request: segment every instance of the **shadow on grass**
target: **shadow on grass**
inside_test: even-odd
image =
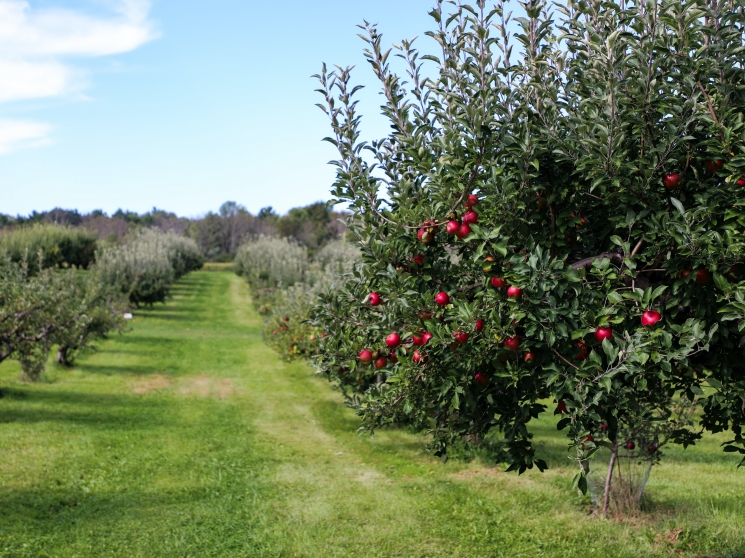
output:
[[[164,409],[170,408],[170,404],[157,398],[144,398],[140,395],[119,395],[58,391],[36,390],[13,387],[3,389],[3,411],[0,415],[0,423],[19,423],[66,422],[111,430],[130,430],[134,428],[161,427],[166,423],[162,418]]]

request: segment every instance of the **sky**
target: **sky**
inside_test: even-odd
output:
[[[279,212],[328,198],[335,171],[327,163],[336,156],[333,147],[321,139],[330,133],[327,117],[314,105],[321,100],[311,75],[319,72],[322,64],[357,65],[355,82],[367,86],[361,96],[364,135],[369,138],[384,136],[389,128],[379,114],[381,99],[374,75],[362,56],[363,43],[355,26],[365,20],[378,23],[386,43],[419,36],[420,47],[432,48],[433,41],[423,35],[434,23],[427,14],[435,0],[316,0],[310,1],[200,0],[0,0],[0,213],[16,215],[62,207],[87,212],[99,208],[110,214],[120,208],[143,213],[155,207],[192,217],[216,210],[226,200],[238,201],[253,213],[269,205]]]

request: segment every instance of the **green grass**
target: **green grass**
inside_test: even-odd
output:
[[[648,509],[642,516],[624,522],[591,518],[587,502],[569,489],[573,474],[562,439],[549,418],[536,424],[537,444],[553,468],[544,474],[532,471],[520,477],[476,462],[451,461],[444,465],[423,451],[422,438],[402,431],[381,432],[373,439],[356,435],[357,420],[327,383],[315,377],[306,363],[282,363],[261,341],[259,317],[252,310],[243,281],[227,272],[198,272],[180,282],[169,305],[138,311],[130,332],[100,344],[99,351],[84,357],[73,371],[51,366],[46,381],[35,385],[19,382],[15,363],[0,365],[0,556],[6,557],[208,557],[215,556],[350,557],[562,557],[745,556],[745,472],[736,470],[737,459],[721,453],[716,438],[689,450],[671,450],[650,480]],[[663,535],[682,528],[676,541]]]

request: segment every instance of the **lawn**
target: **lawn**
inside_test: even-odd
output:
[[[671,449],[649,482],[647,508],[641,516],[625,521],[593,519],[587,500],[569,489],[573,472],[561,437],[550,418],[537,422],[537,444],[552,468],[545,473],[529,472],[520,477],[484,462],[451,460],[444,465],[423,450],[422,437],[401,431],[379,432],[373,439],[356,435],[357,421],[335,392],[303,362],[285,363],[261,342],[260,319],[250,305],[246,285],[230,272],[197,272],[180,281],[169,304],[138,311],[130,332],[99,344],[98,351],[84,356],[71,371],[51,364],[45,381],[35,384],[21,383],[16,363],[0,365],[0,557],[240,557],[562,557],[745,556],[745,470],[736,470],[737,458],[720,452],[721,437],[687,450]]]

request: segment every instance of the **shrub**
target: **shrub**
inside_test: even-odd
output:
[[[83,229],[49,224],[37,224],[35,225],[18,227],[0,232],[0,255],[6,253],[11,260],[15,262],[27,261],[31,272],[37,272],[39,267],[73,267],[86,268],[93,262],[96,248],[96,238]],[[41,259],[38,258],[38,253],[42,255]]]
[[[548,410],[544,400],[552,398],[579,465],[575,485],[585,492],[589,463],[600,446],[618,446],[619,434],[657,420],[671,420],[675,400],[701,398],[701,416],[696,425],[680,424],[669,441],[691,445],[705,432],[731,431],[723,450],[745,454],[742,314],[745,214],[738,200],[745,186],[744,68],[740,63],[745,15],[740,4],[691,2],[631,3],[621,5],[595,0],[558,6],[559,18],[541,1],[523,4],[528,13],[519,23],[519,60],[512,59],[503,5],[458,5],[445,14],[440,3],[432,12],[439,52],[423,55],[405,40],[397,48],[409,75],[407,88],[391,69],[376,26],[367,26],[368,60],[381,82],[392,133],[372,143],[362,142],[349,68],[318,75],[339,154],[333,203],[345,203],[354,211],[349,226],[362,248],[363,264],[345,287],[328,294],[314,315],[314,324],[326,332],[319,368],[341,385],[351,385],[349,376],[370,377],[375,373],[358,355],[362,349],[387,356],[386,334],[398,331],[404,343],[394,351],[399,362],[386,364],[387,389],[374,386],[350,399],[368,430],[401,422],[431,433],[435,451],[442,456],[460,438],[482,439],[492,429],[502,432],[513,471],[547,467],[536,455],[529,420]],[[385,304],[370,306],[368,294],[378,292]],[[431,340],[418,346],[419,332],[430,332]],[[423,78],[426,60],[434,65]]]
[[[121,246],[99,252],[95,272],[105,284],[114,285],[128,296],[130,301],[137,305],[164,302],[168,296],[171,284],[188,272],[199,268],[204,264],[198,249],[193,240],[170,233],[163,233],[153,230],[143,230],[131,240]]]
[[[285,238],[266,237],[262,235],[256,239],[243,244],[238,249],[235,260],[235,272],[246,279],[253,289],[262,289],[293,285],[303,279],[303,274],[308,268],[309,263],[306,249],[292,240]]]

